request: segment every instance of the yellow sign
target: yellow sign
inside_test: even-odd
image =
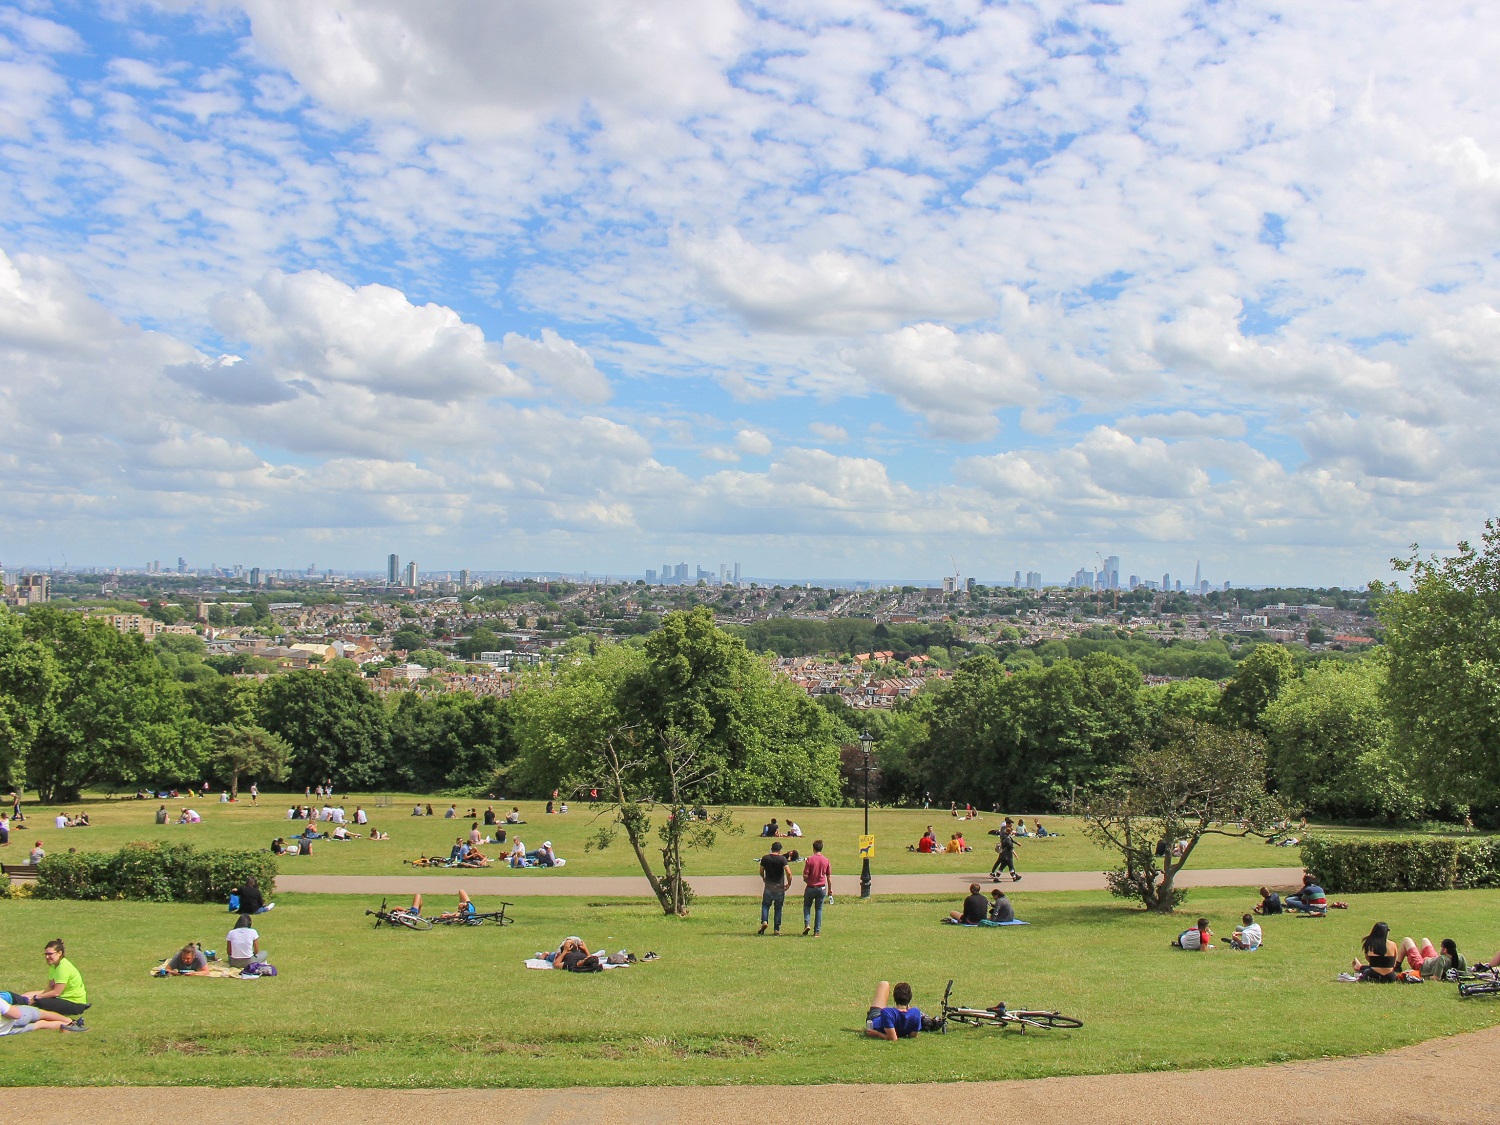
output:
[[[875,853],[875,839],[874,835],[861,835],[859,839],[859,854],[862,859],[873,858]]]

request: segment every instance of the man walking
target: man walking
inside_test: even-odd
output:
[[[804,927],[803,936],[820,936],[823,908],[831,887],[831,863],[823,853],[823,840],[813,840],[813,853],[804,862],[803,876],[805,885],[803,902],[804,914]]]
[[[996,846],[997,858],[990,873],[994,882],[1000,882],[1000,873],[1009,867],[1013,881],[1019,881],[1021,877],[1016,871],[1014,861],[1014,851],[1016,844],[1014,829],[1011,820],[1007,817],[1002,825],[1000,839]]]
[[[761,920],[757,935],[763,935],[766,931],[771,912],[774,907],[774,925],[773,936],[780,936],[786,894],[791,882],[788,859],[782,852],[782,846],[779,841],[772,844],[770,852],[761,858],[759,867],[760,875],[763,881],[763,891],[761,907]]]

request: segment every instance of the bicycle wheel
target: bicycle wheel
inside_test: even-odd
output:
[[[394,920],[401,925],[414,930],[431,930],[433,926],[433,920],[421,916],[403,913],[394,916]]]
[[[1083,1026],[1082,1021],[1056,1012],[1016,1010],[1007,1013],[1027,1026],[1052,1029],[1077,1029]]]
[[[1464,982],[1459,984],[1458,989],[1460,997],[1470,997],[1500,994],[1500,983],[1494,982]]]

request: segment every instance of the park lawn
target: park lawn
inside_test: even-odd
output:
[[[1271,918],[1263,951],[1184,953],[1168,944],[1201,911],[1223,938],[1251,899],[1244,890],[1194,891],[1186,914],[1150,916],[1099,893],[1019,893],[1016,906],[1031,927],[971,930],[937,924],[951,902],[920,898],[841,900],[830,910],[820,939],[755,937],[756,903],[721,899],[700,902],[686,920],[669,919],[639,900],[530,899],[516,906],[517,925],[413,932],[373,929],[362,911],[374,901],[343,896],[285,895],[257,924],[280,976],[256,981],[152,978],[148,968],[190,938],[222,950],[228,915],[207,905],[0,901],[0,987],[34,987],[43,982],[42,944],[62,935],[94,1001],[85,1035],[29,1034],[0,1043],[0,1083],[17,1085],[142,1084],[443,1087],[730,1083],[912,1082],[1231,1066],[1377,1051],[1500,1022],[1500,999],[1459,1000],[1452,984],[1378,987],[1334,982],[1374,920],[1389,921],[1395,934],[1454,938],[1468,953],[1494,952],[1500,890],[1363,896],[1326,919]],[[863,1012],[876,979],[908,979],[922,1007],[932,1007],[951,976],[960,1002],[1054,1007],[1086,1021],[1082,1031],[1017,1034],[965,1027],[892,1045],[862,1037]],[[593,976],[527,971],[521,959],[576,932],[592,945],[661,953],[657,962]]]
[[[33,841],[41,838],[47,851],[116,849],[136,840],[187,841],[205,847],[268,848],[272,838],[300,831],[303,822],[287,821],[288,797],[263,795],[259,805],[197,801],[166,801],[173,820],[188,803],[204,817],[200,825],[153,824],[158,801],[93,798],[61,807],[67,814],[87,809],[93,826],[85,829],[55,829],[56,807],[27,806],[27,824],[13,831],[11,847],[0,852],[8,862],[22,862]],[[356,806],[363,803],[374,826],[390,833],[391,841],[315,842],[311,856],[282,858],[283,873],[387,875],[421,872],[402,861],[425,855],[448,855],[456,836],[467,834],[471,820],[441,816],[452,801],[394,794],[383,808],[371,794],[341,798],[351,820]],[[873,809],[869,824],[877,839],[876,871],[891,874],[932,873],[954,874],[987,871],[993,861],[994,838],[985,834],[1001,820],[993,814],[962,824],[940,810]],[[734,808],[733,817],[743,834],[722,834],[714,849],[690,854],[688,875],[753,874],[768,844],[757,835],[770,816],[798,821],[806,836],[782,842],[807,854],[813,838],[823,838],[836,872],[855,873],[864,813],[852,808]],[[605,852],[584,850],[600,823],[586,803],[572,805],[567,815],[545,815],[543,801],[494,801],[501,816],[517,803],[527,824],[509,830],[533,849],[549,839],[568,865],[555,870],[516,870],[499,865],[474,874],[478,877],[552,879],[579,876],[639,875],[639,865],[622,837]],[[1085,839],[1073,819],[1046,815],[1043,822],[1062,837],[1019,840],[1016,859],[1021,871],[1099,871],[1108,865],[1106,854]],[[1269,847],[1262,841],[1210,835],[1199,844],[1190,863],[1193,868],[1282,867],[1300,865],[1298,849]],[[930,823],[941,841],[962,827],[974,852],[960,855],[922,855],[906,850]],[[409,812],[416,803],[433,805],[435,817],[412,817]],[[474,807],[482,814],[487,802],[460,801],[458,812]],[[486,850],[493,856],[505,850],[499,844]],[[1381,835],[1379,831],[1359,829],[1356,835]],[[1343,834],[1354,830],[1318,828]]]

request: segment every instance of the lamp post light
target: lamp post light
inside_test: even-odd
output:
[[[859,739],[863,753],[864,793],[864,835],[869,837],[869,778],[871,767],[871,760],[874,738],[866,728],[860,735]],[[867,898],[871,896],[872,877],[870,859],[868,853],[863,857],[860,886],[860,898]]]

